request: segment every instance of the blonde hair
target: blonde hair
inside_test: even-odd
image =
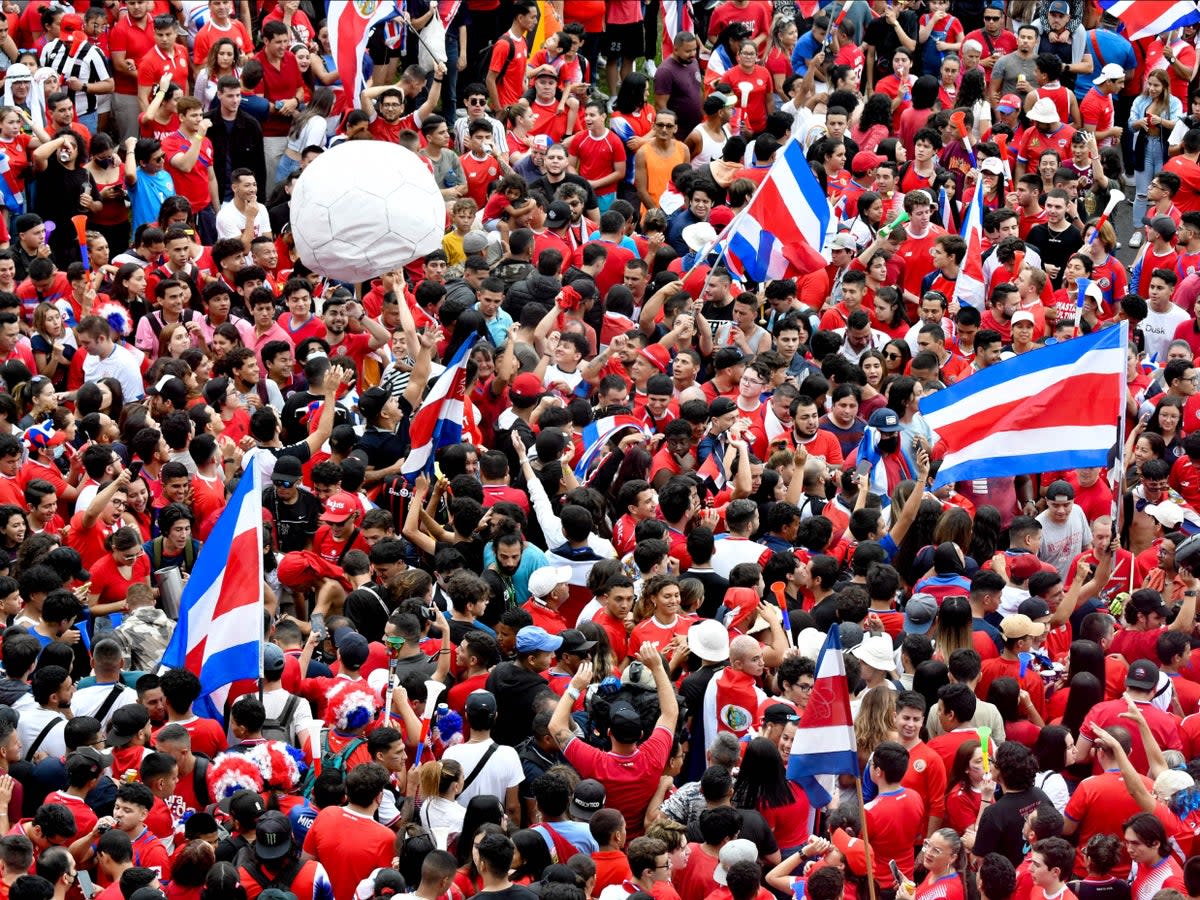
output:
[[[422,794],[427,797],[442,796],[454,785],[463,774],[463,770],[461,764],[451,758],[446,760],[435,760],[424,763],[418,770],[419,783]]]
[[[857,747],[861,759],[865,759],[879,743],[891,739],[894,733],[895,707],[895,691],[886,685],[870,690],[862,697],[859,714],[854,723]]]

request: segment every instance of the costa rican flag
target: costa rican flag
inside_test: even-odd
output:
[[[349,0],[329,4],[327,21],[331,53],[344,86],[342,94],[342,106],[347,109],[357,108],[359,95],[365,86],[363,59],[370,31],[377,25],[401,15],[403,4],[397,0]]]
[[[662,55],[665,60],[673,51],[673,42],[675,37],[680,31],[694,32],[694,21],[692,13],[692,0],[663,0],[662,5],[663,26]]]
[[[549,549],[546,553],[547,565],[566,568],[570,572],[567,582],[569,595],[557,611],[568,624],[568,627],[575,627],[581,612],[593,598],[593,593],[588,587],[588,580],[592,567],[604,558],[589,547],[574,550],[569,544]]]
[[[584,451],[575,466],[575,477],[581,480],[586,478],[593,462],[599,459],[605,446],[611,438],[620,432],[630,430],[649,435],[650,433],[641,421],[630,415],[617,415],[596,420],[583,428],[581,435]]]
[[[828,788],[819,781],[818,777],[844,774],[859,775],[856,742],[839,629],[831,628],[818,659],[814,686],[810,700],[801,717],[788,764],[788,779],[798,783],[806,791],[812,809],[824,808],[832,801]]]
[[[410,480],[423,472],[432,472],[436,451],[442,447],[460,443],[463,437],[466,367],[470,352],[479,336],[473,335],[463,343],[424,399],[410,426],[411,449],[402,474]]]
[[[984,308],[984,275],[982,263],[982,219],[984,204],[982,178],[977,181],[974,195],[967,209],[962,228],[961,235],[967,245],[967,251],[955,283],[954,298],[962,305],[969,305],[981,310]]]
[[[791,140],[779,155],[747,206],[726,228],[720,237],[726,263],[733,274],[759,283],[812,272],[825,267],[827,262],[822,255],[834,218],[829,201],[813,174],[799,142]]]
[[[199,554],[182,594],[178,623],[160,664],[161,669],[185,668],[199,675],[202,692],[194,707],[197,714],[223,722],[223,709],[232,683],[242,679],[258,679],[261,674],[261,645],[263,629],[262,477],[261,467],[248,458],[242,477]]]
[[[707,481],[712,485],[714,493],[720,492],[728,481],[723,470],[722,460],[718,459],[717,453],[713,453],[708,456],[696,471]]]
[[[1111,451],[1124,440],[1117,432],[1126,391],[1125,380],[1128,329],[1114,327],[1016,356],[976,373],[958,383],[920,400],[920,410],[930,428],[938,433],[946,449],[934,488],[958,481],[1092,467],[1107,468]]]
[[[1120,21],[1126,37],[1132,41],[1155,36],[1182,26],[1200,23],[1200,4],[1194,0],[1177,0],[1149,2],[1130,0],[1098,0],[1101,9]]]

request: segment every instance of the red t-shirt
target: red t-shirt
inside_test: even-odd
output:
[[[90,832],[98,820],[96,814],[85,801],[66,792],[57,790],[48,794],[44,802],[62,805],[70,809],[75,818],[76,830],[73,840],[77,840]]]
[[[1043,152],[1053,149],[1057,151],[1061,159],[1071,159],[1071,142],[1076,129],[1066,124],[1060,124],[1059,129],[1047,135],[1035,127],[1028,128],[1018,141],[1016,147],[1018,160],[1023,163],[1035,165]]]
[[[1137,702],[1142,713],[1161,750],[1182,750],[1182,742],[1176,718],[1149,703]],[[1088,712],[1080,729],[1080,738],[1094,739],[1093,725],[1107,728],[1113,725],[1123,725],[1129,720],[1122,716],[1129,708],[1124,697],[1103,702],[1094,707]],[[1148,771],[1148,761],[1139,729],[1131,729],[1132,748],[1128,758],[1139,772]]]
[[[546,135],[557,143],[561,142],[566,133],[568,115],[565,109],[560,112],[557,101],[544,105],[535,100],[529,104],[534,117],[534,124],[528,133],[532,135]]]
[[[318,529],[313,540],[313,550],[330,563],[338,564],[342,556],[350,549],[356,549],[368,554],[370,548],[363,538],[361,532],[357,533],[348,547],[346,542],[336,540],[333,535],[330,526],[322,524]]]
[[[624,815],[629,839],[642,835],[644,815],[657,786],[657,781],[668,762],[673,735],[667,728],[657,727],[651,736],[630,756],[621,756],[600,750],[573,738],[563,752],[569,763],[585,778],[594,778],[605,784],[607,791],[606,805],[619,811]]]
[[[488,156],[481,160],[477,158],[470,152],[464,154],[459,158],[467,181],[467,195],[476,202],[481,209],[487,204],[489,185],[500,176],[500,165],[494,157]]]
[[[1122,656],[1130,664],[1139,659],[1157,660],[1156,642],[1159,636],[1165,630],[1165,626],[1147,631],[1136,631],[1125,628],[1117,629],[1109,648],[1110,652]]]
[[[1066,817],[1078,823],[1076,834],[1078,848],[1084,848],[1094,834],[1123,834],[1123,823],[1129,817],[1142,811],[1129,792],[1119,771],[1111,771],[1096,775],[1082,780],[1072,795],[1064,811]],[[1120,860],[1110,873],[1119,878],[1128,877],[1130,861],[1121,844]],[[1076,871],[1086,871],[1086,863],[1081,852],[1077,850],[1076,859]],[[1153,782],[1143,774],[1142,780],[1147,789],[1152,791]]]
[[[497,96],[501,107],[506,107],[517,102],[524,92],[526,85],[526,63],[528,54],[527,45],[523,35],[513,35],[510,30],[495,41],[487,70],[496,74],[496,86]]]
[[[718,886],[712,876],[719,862],[716,857],[709,856],[699,843],[690,843],[689,847],[690,853],[687,866],[671,871],[672,884],[679,893],[681,900],[702,900]]]
[[[393,846],[395,835],[391,830],[368,817],[338,806],[330,806],[321,810],[306,835],[303,846],[304,852],[315,859],[324,867],[332,885],[335,898],[351,897],[365,873],[390,865],[394,854]]]
[[[356,365],[356,369],[361,373],[363,364],[366,358],[372,351],[370,347],[371,337],[368,333],[347,333],[343,335],[342,340],[331,347],[330,355],[335,358],[339,356],[348,356]]]
[[[117,529],[106,527],[99,519],[92,527],[86,527],[83,523],[85,511],[81,510],[72,517],[66,545],[78,551],[85,568],[92,569],[109,552],[104,543],[106,537]]]
[[[109,32],[109,55],[119,52],[125,52],[127,61],[136,64],[155,48],[152,16],[147,16],[144,27],[138,28],[125,13]],[[138,79],[120,67],[114,65],[113,70],[115,93],[125,95],[136,95]],[[180,86],[186,86],[186,81]]]
[[[925,801],[914,791],[902,787],[897,790],[879,793],[865,808],[867,831],[871,848],[872,868],[876,882],[885,889],[895,887],[895,880],[889,868],[889,861],[894,860],[903,874],[909,879],[913,878],[914,862],[913,848],[924,837],[923,828],[927,815]]]
[[[636,655],[644,643],[657,644],[660,650],[664,651],[671,640],[677,635],[685,635],[695,620],[690,617],[682,615],[677,615],[675,621],[669,626],[664,626],[653,616],[635,625],[629,637],[628,648],[629,655]]]
[[[179,130],[164,139],[162,143],[167,161],[167,168],[172,178],[177,192],[191,203],[193,212],[199,212],[212,204],[209,180],[209,173],[213,163],[213,150],[211,142],[207,137],[202,139],[201,150],[190,172],[185,172],[174,165],[172,161],[176,155],[188,153],[192,141]]]
[[[211,21],[207,22],[197,33],[194,44],[193,55],[193,61],[198,68],[204,65],[209,51],[212,45],[225,38],[232,40],[243,56],[252,52],[254,45],[243,24],[235,19],[231,19],[228,29],[221,29]]]
[[[101,604],[120,602],[127,596],[131,585],[141,583],[149,583],[150,561],[146,554],[142,554],[133,563],[130,576],[127,580],[120,572],[113,556],[109,553],[102,557],[91,569],[91,592],[97,595]]]
[[[920,296],[922,279],[933,269],[931,250],[937,237],[947,232],[939,226],[931,224],[925,235],[920,237],[908,236],[900,246],[899,254],[906,262],[902,290]]]
[[[173,723],[181,726],[190,734],[192,750],[206,754],[210,759],[227,749],[227,741],[225,733],[216,721],[196,716],[187,721],[180,721]],[[156,731],[152,737],[158,736]]]
[[[627,162],[627,155],[624,145],[614,133],[607,129],[602,136],[597,137],[586,131],[581,132],[573,137],[568,143],[568,153],[578,159],[578,174],[591,182],[613,173],[617,163]],[[617,182],[613,182],[603,188],[597,189],[596,194],[606,195],[616,192]]]
[[[294,54],[289,51],[284,52],[279,68],[275,68],[268,60],[264,49],[254,57],[261,63],[264,74],[262,85],[262,95],[273,104],[277,101],[296,99],[298,93],[305,85]],[[275,113],[273,109],[262,127],[264,137],[282,137],[289,133],[292,119]]]
[[[595,285],[601,297],[606,297],[610,288],[622,283],[624,270],[627,264],[635,259],[635,254],[626,247],[598,238],[587,243],[600,242],[606,247],[607,253],[605,264],[595,278]],[[582,265],[584,248],[588,244],[584,244],[575,250],[571,260],[573,265],[578,267]]]
[[[156,45],[151,47],[150,51],[142,57],[138,63],[137,81],[139,86],[151,86],[156,85],[165,72],[170,72],[172,82],[186,88],[189,71],[186,49],[177,44],[172,47],[171,57],[164,55]]]
[[[755,65],[749,74],[745,72],[740,65],[736,65],[722,76],[721,80],[730,84],[733,89],[733,96],[738,99],[738,106],[745,111],[745,121],[751,131],[758,132],[765,127],[769,101],[773,94],[774,85],[770,72],[762,65]]]

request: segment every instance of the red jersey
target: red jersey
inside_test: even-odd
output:
[[[606,805],[619,811],[624,815],[629,839],[642,835],[644,815],[656,789],[658,779],[667,763],[672,743],[672,734],[667,728],[656,727],[653,733],[632,755],[622,756],[593,747],[573,738],[562,751],[568,761],[584,778],[595,778],[605,784],[607,791]]]
[[[167,161],[166,167],[172,178],[177,192],[191,203],[193,212],[198,212],[211,206],[212,200],[210,189],[209,173],[213,164],[213,150],[211,142],[207,137],[203,138],[199,155],[191,170],[186,172],[173,165],[172,161],[176,155],[188,153],[192,141],[179,130],[165,138],[162,142]]]
[[[938,237],[947,233],[942,227],[931,224],[925,234],[919,237],[909,235],[900,246],[899,254],[905,261],[905,272],[901,286],[904,291],[919,296],[923,279],[933,268],[931,251],[934,243]]]
[[[304,86],[304,81],[294,54],[289,51],[285,52],[278,68],[271,64],[264,49],[254,57],[261,63],[264,75],[262,86],[262,94],[273,106],[275,102],[297,99]],[[262,128],[264,137],[279,137],[286,136],[290,130],[292,119],[275,113],[273,108]]]
[[[186,88],[188,82],[189,70],[186,49],[178,44],[174,44],[170,55],[164,55],[156,45],[151,47],[150,51],[138,61],[137,81],[139,86],[148,87],[156,85],[165,73],[170,73],[172,82]]]
[[[546,135],[557,143],[561,143],[566,134],[567,121],[568,115],[565,109],[560,111],[558,102],[554,101],[549,104],[542,104],[535,99],[529,105],[534,118],[534,123],[529,131],[529,135]]]
[[[467,188],[468,196],[476,202],[481,209],[487,204],[489,186],[500,176],[499,164],[493,156],[487,156],[482,159],[477,159],[472,152],[461,155],[460,160],[467,182]]]
[[[902,787],[895,790],[880,793],[864,807],[871,851],[873,873],[878,884],[885,889],[894,888],[896,883],[889,866],[889,861],[894,860],[903,874],[909,879],[913,878],[914,862],[913,848],[924,838],[922,828],[928,816],[925,801],[914,791]]]
[[[749,74],[745,72],[739,64],[722,74],[721,81],[732,85],[734,97],[738,98],[738,106],[744,110],[746,123],[751,131],[758,132],[765,128],[768,109],[768,101],[773,96],[774,86],[770,72],[762,65],[755,65]]]
[[[135,26],[126,13],[114,24],[109,32],[109,53],[124,52],[126,61],[136,64],[155,48],[152,16],[147,16],[143,27]],[[137,95],[137,77],[127,72],[123,67],[113,66],[115,93],[125,95]]]
[[[606,129],[602,136],[597,137],[586,131],[578,133],[568,143],[568,153],[578,160],[578,175],[590,181],[595,181],[614,172],[617,163],[625,163],[627,159],[625,147],[618,137],[610,130]],[[597,190],[596,194],[605,195],[616,192],[617,181]]]
[[[391,865],[395,835],[390,829],[368,817],[339,806],[329,806],[320,811],[306,835],[303,846],[304,853],[316,859],[325,869],[333,888],[335,898],[352,897],[364,874]]]
[[[1072,126],[1060,123],[1058,129],[1048,134],[1035,127],[1028,128],[1016,143],[1017,157],[1021,163],[1036,165],[1042,153],[1047,150],[1057,150],[1061,159],[1071,159],[1071,143],[1075,130]]]
[[[523,35],[513,35],[510,30],[494,42],[487,71],[496,73],[496,91],[501,108],[517,103],[524,92],[526,84],[526,65],[528,53],[526,41]]]
[[[194,43],[193,60],[197,68],[203,66],[212,45],[225,38],[232,40],[243,56],[253,53],[254,45],[244,26],[240,21],[231,18],[228,27],[220,28],[211,19],[197,32]]]
[[[321,557],[334,564],[339,564],[345,553],[352,549],[360,550],[368,554],[370,549],[363,538],[361,532],[356,529],[352,534],[352,539],[348,541],[339,541],[334,537],[330,526],[322,524],[318,529],[313,540],[313,550],[318,553]]]

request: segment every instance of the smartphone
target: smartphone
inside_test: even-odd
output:
[[[129,471],[131,480],[137,478],[140,474],[143,468],[144,463],[140,460],[136,460],[130,464]]]

